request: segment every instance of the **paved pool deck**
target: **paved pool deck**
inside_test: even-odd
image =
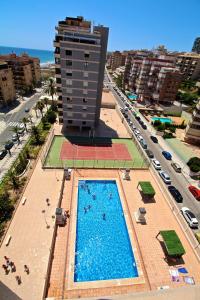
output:
[[[72,180],[65,182],[64,192],[61,206],[70,211],[70,216],[65,227],[58,227],[52,269],[49,283],[49,287],[47,296],[58,299],[63,296],[67,298],[100,297],[125,294],[134,292],[156,290],[162,286],[167,286],[171,288],[181,287],[186,285],[183,280],[183,276],[180,276],[180,282],[173,282],[170,277],[169,270],[178,266],[184,266],[188,271],[187,275],[193,277],[196,284],[200,284],[200,265],[190,245],[178,223],[169,207],[161,189],[156,180],[150,171],[132,170],[130,174],[132,180],[126,181],[121,179],[122,175],[121,171],[111,170],[89,170],[78,170],[74,171]],[[84,283],[84,288],[77,287],[69,284],[69,273],[72,267],[71,257],[72,253],[70,249],[74,247],[74,243],[72,243],[73,229],[76,216],[72,213],[74,204],[74,198],[76,195],[76,188],[78,179],[83,179],[100,178],[114,178],[121,182],[122,196],[127,204],[127,208],[126,212],[132,225],[132,234],[137,250],[141,267],[145,282],[136,284],[121,284],[108,286],[100,281],[95,286],[89,282]],[[167,262],[161,245],[156,236],[160,230],[175,230],[179,237],[186,251],[182,261],[176,266]],[[154,200],[149,202],[144,201],[137,187],[138,182],[142,180],[150,181],[156,192]],[[146,217],[146,226],[135,222],[134,213],[140,207],[145,207],[147,212]]]

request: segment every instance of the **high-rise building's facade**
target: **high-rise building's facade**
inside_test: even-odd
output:
[[[186,80],[196,80],[200,79],[200,54],[192,53],[184,53],[177,56],[176,65],[179,69],[180,71],[183,75],[183,79]]]
[[[116,68],[117,68],[121,66],[124,66],[125,65],[126,55],[127,54],[122,53],[119,51],[115,51],[111,54],[110,61],[110,67],[113,72]]]
[[[92,26],[91,22],[86,20],[82,17],[73,18],[67,17],[64,21],[60,21],[56,28],[57,32],[54,43],[55,49],[56,81],[58,100],[59,122],[63,124],[64,128],[69,127],[79,127],[81,130],[83,127],[94,128],[98,123],[100,115],[101,101],[105,66],[108,35],[109,28],[101,26]]]
[[[185,140],[189,142],[190,143],[197,144],[195,145],[200,145],[200,99],[198,103],[196,106],[196,107],[193,112],[192,119],[188,125],[186,129],[186,131]]]
[[[194,53],[200,54],[200,37],[197,37],[194,42],[192,49],[192,52],[196,52]]]
[[[11,69],[12,69],[16,90],[27,90],[32,88],[35,84],[39,83],[41,78],[40,67],[40,60],[37,58],[31,57],[26,54],[22,54],[21,56],[17,56],[16,54],[12,53],[13,54],[5,55],[0,55],[0,60],[6,61]]]
[[[13,74],[11,69],[9,68],[7,63],[2,61],[0,61],[0,107],[4,106],[9,104],[16,99],[15,84],[14,86]]]

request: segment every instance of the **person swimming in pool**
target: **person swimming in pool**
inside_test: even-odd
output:
[[[95,198],[96,200],[96,195],[94,194],[92,194],[93,201]]]
[[[92,206],[90,205],[88,205],[87,209],[88,207],[88,210],[90,210]]]
[[[105,221],[106,219],[106,214],[104,212],[102,215],[103,220]]]
[[[112,193],[109,194],[109,199],[112,199]]]
[[[85,206],[84,208],[84,212],[86,215],[87,211],[87,208]]]

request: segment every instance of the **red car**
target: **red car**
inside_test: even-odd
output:
[[[200,201],[200,190],[194,186],[189,186],[188,190],[189,188],[189,190],[193,195],[196,199]]]

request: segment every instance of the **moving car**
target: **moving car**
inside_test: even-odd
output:
[[[163,181],[167,184],[171,184],[171,180],[168,174],[164,171],[159,171],[159,174]]]
[[[155,169],[157,170],[161,170],[161,166],[159,161],[154,158],[153,160],[152,158],[152,163]]]
[[[150,149],[146,149],[145,152],[146,152],[148,157],[150,158],[154,158],[154,154],[153,153]]]
[[[189,210],[190,209],[186,207],[182,207],[181,210],[180,210],[184,217],[187,222],[191,228],[198,228],[198,221],[194,214]]]
[[[177,173],[181,173],[182,169],[181,171],[181,168],[178,163],[172,162],[171,165],[173,168]]]
[[[12,136],[12,140],[13,142],[17,142],[18,141],[17,134],[13,134]]]
[[[200,190],[194,186],[190,185],[188,188],[189,190],[195,198],[199,201],[200,201]]]
[[[154,143],[158,143],[158,141],[157,137],[151,135],[150,137],[151,139]]]
[[[171,185],[167,187],[169,188],[168,189],[171,194],[176,201],[176,202],[180,203],[183,202],[183,198],[181,194],[176,188],[177,187],[175,187]]]
[[[7,154],[7,150],[5,149],[1,149],[0,152],[0,160],[2,160]]]
[[[172,157],[171,153],[166,151],[162,151],[162,155],[168,160],[171,160],[172,158]]]

